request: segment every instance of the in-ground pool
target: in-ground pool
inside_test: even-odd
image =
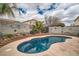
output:
[[[17,46],[17,50],[24,53],[37,53],[42,52],[47,50],[51,45],[52,44],[59,42],[63,42],[67,39],[65,38],[69,38],[70,37],[57,36],[46,36],[48,37],[35,38],[32,39],[28,41],[22,43]]]

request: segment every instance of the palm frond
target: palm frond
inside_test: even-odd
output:
[[[13,15],[11,16],[15,17],[15,15],[14,14],[11,7],[7,4],[3,4],[2,11],[3,14]]]

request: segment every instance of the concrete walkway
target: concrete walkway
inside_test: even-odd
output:
[[[27,53],[22,53],[22,52],[17,51],[17,47],[19,44],[25,41],[31,40],[32,38],[36,38],[36,37],[45,37],[45,36],[50,36],[50,35],[45,35],[45,36],[36,36],[36,37],[30,37],[28,38],[16,41],[9,44],[8,44],[2,47],[2,48],[0,48],[0,56],[79,56],[79,37],[72,37],[72,36],[67,36],[67,37],[72,37],[72,39],[67,39],[65,42],[62,42],[62,43],[55,43],[55,44],[52,44],[48,50],[45,51],[40,53],[36,53],[36,54],[27,54]],[[53,35],[53,36],[63,36],[63,35]],[[65,36],[65,35],[64,36]]]

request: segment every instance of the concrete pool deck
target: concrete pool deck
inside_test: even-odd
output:
[[[31,40],[32,38],[43,37],[48,36],[52,36],[50,35],[46,35],[42,36],[30,37],[29,37],[25,39],[20,40],[10,43],[6,45],[1,48],[0,49],[0,56],[79,56],[79,37],[68,36],[64,35],[51,35],[54,36],[63,36],[70,37],[73,39],[68,39],[64,42],[62,42],[56,43],[51,45],[49,49],[45,51],[40,53],[30,54],[20,52],[17,50],[17,46],[21,43],[25,41]]]

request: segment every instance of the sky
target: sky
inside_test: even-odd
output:
[[[32,19],[44,20],[44,17],[47,16],[55,16],[59,17],[61,21],[65,23],[66,25],[70,25],[72,22],[73,24],[73,22],[75,19],[79,14],[79,3],[22,3],[24,4],[19,3],[21,4],[16,4],[17,9],[14,9],[15,17],[16,15],[16,20],[23,22],[24,21]]]

